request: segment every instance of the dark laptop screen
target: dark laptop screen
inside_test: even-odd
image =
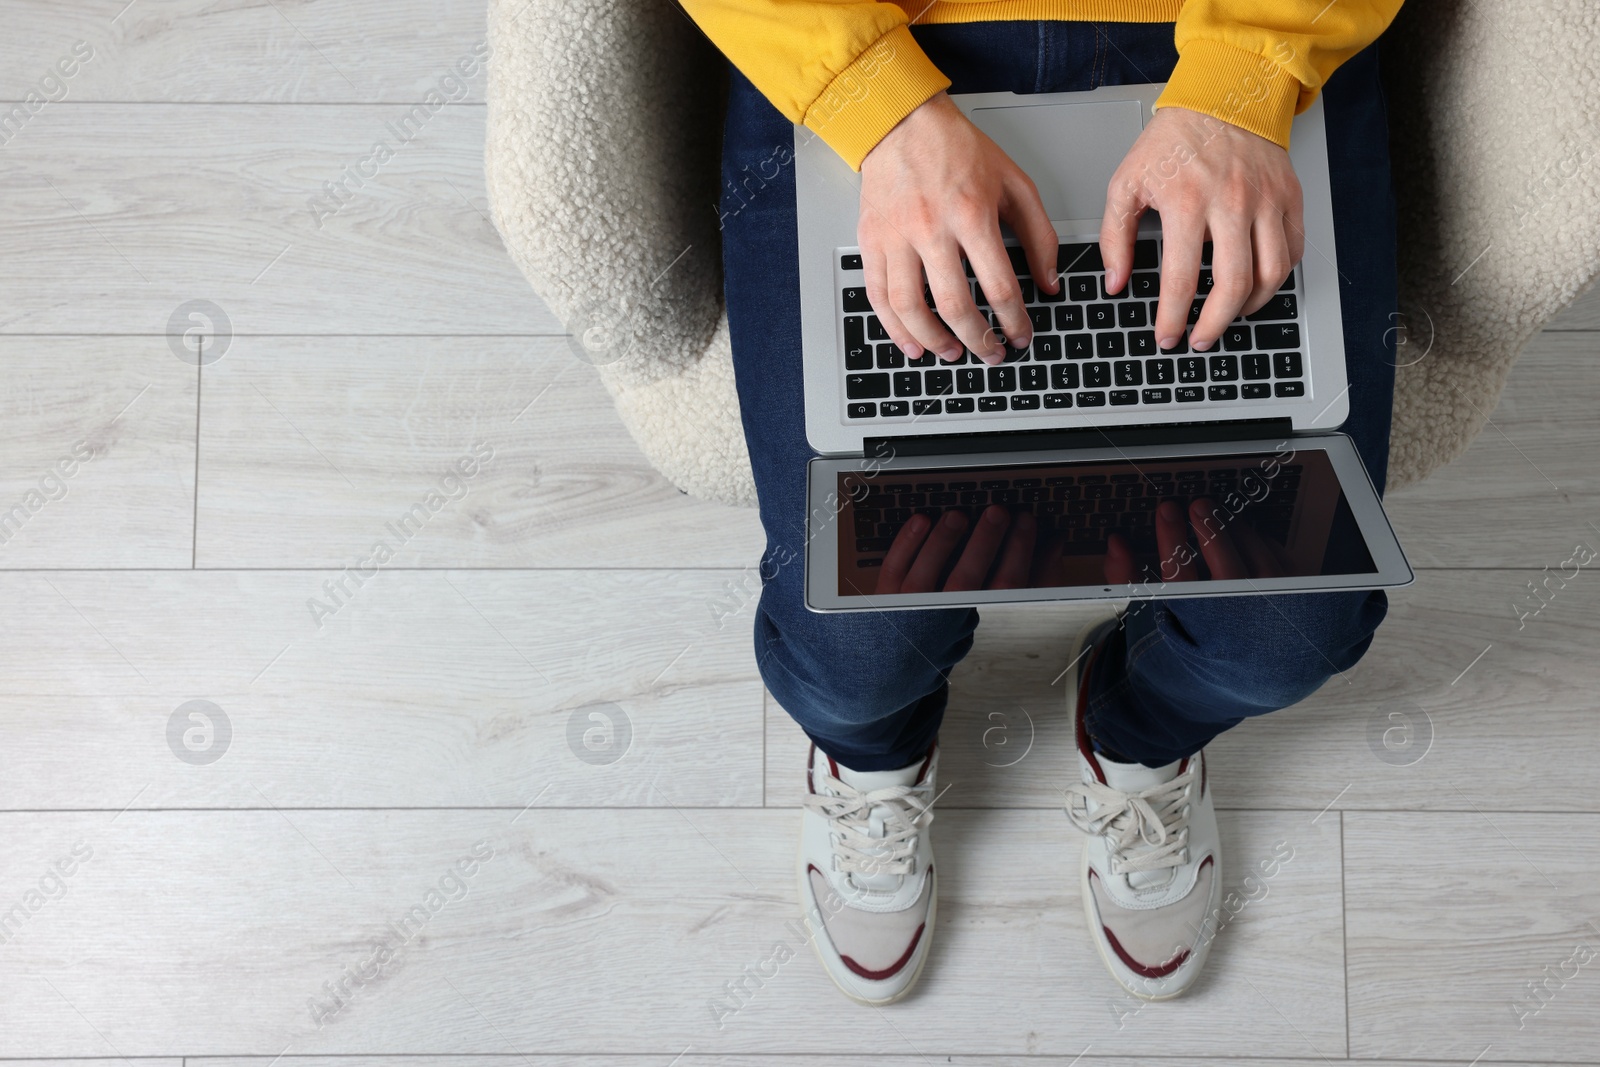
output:
[[[1095,587],[1130,597],[1157,596],[1176,582],[1372,574],[1377,570],[1325,451],[1284,448],[1277,452],[1163,460],[1151,459],[973,467],[848,471],[838,474],[839,593],[840,597],[977,589]]]

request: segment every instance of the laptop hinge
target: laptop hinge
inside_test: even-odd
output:
[[[987,431],[942,434],[869,437],[864,440],[864,455],[879,457],[929,455],[966,452],[987,452],[1189,444],[1229,440],[1286,439],[1293,434],[1291,418],[1280,417],[1177,424],[1066,428],[1045,430]]]

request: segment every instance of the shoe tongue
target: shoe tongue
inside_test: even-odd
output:
[[[1118,790],[1131,793],[1139,792],[1171,781],[1178,776],[1181,760],[1159,767],[1152,768],[1138,763],[1122,763],[1111,760],[1102,755],[1097,755],[1097,759],[1105,775],[1107,785]]]
[[[923,766],[922,760],[903,768],[892,770],[866,772],[854,771],[839,764],[838,771],[839,780],[862,792],[897,786],[909,786],[915,784]]]

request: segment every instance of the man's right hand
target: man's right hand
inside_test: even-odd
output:
[[[902,120],[862,161],[859,235],[868,297],[890,339],[912,359],[929,350],[949,361],[960,357],[963,345],[991,364],[1003,361],[1005,348],[973,300],[961,258],[966,256],[1011,345],[1020,349],[1031,342],[1032,330],[998,224],[1003,218],[1020,240],[1036,285],[1053,295],[1060,285],[1056,270],[1058,239],[1032,180],[986,135],[971,123],[945,92],[938,93]],[[924,271],[939,314],[929,309],[924,298]]]

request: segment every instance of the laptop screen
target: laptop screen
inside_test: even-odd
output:
[[[865,603],[881,596],[919,592],[948,604],[940,594],[968,590],[1093,588],[1103,596],[1132,597],[1197,594],[1205,583],[1246,581],[1265,590],[1315,576],[1350,576],[1349,586],[1379,573],[1328,455],[1323,449],[1283,447],[1280,451],[1208,455],[1189,458],[1150,458],[948,467],[904,465],[877,471],[837,471],[837,527],[838,597]]]

